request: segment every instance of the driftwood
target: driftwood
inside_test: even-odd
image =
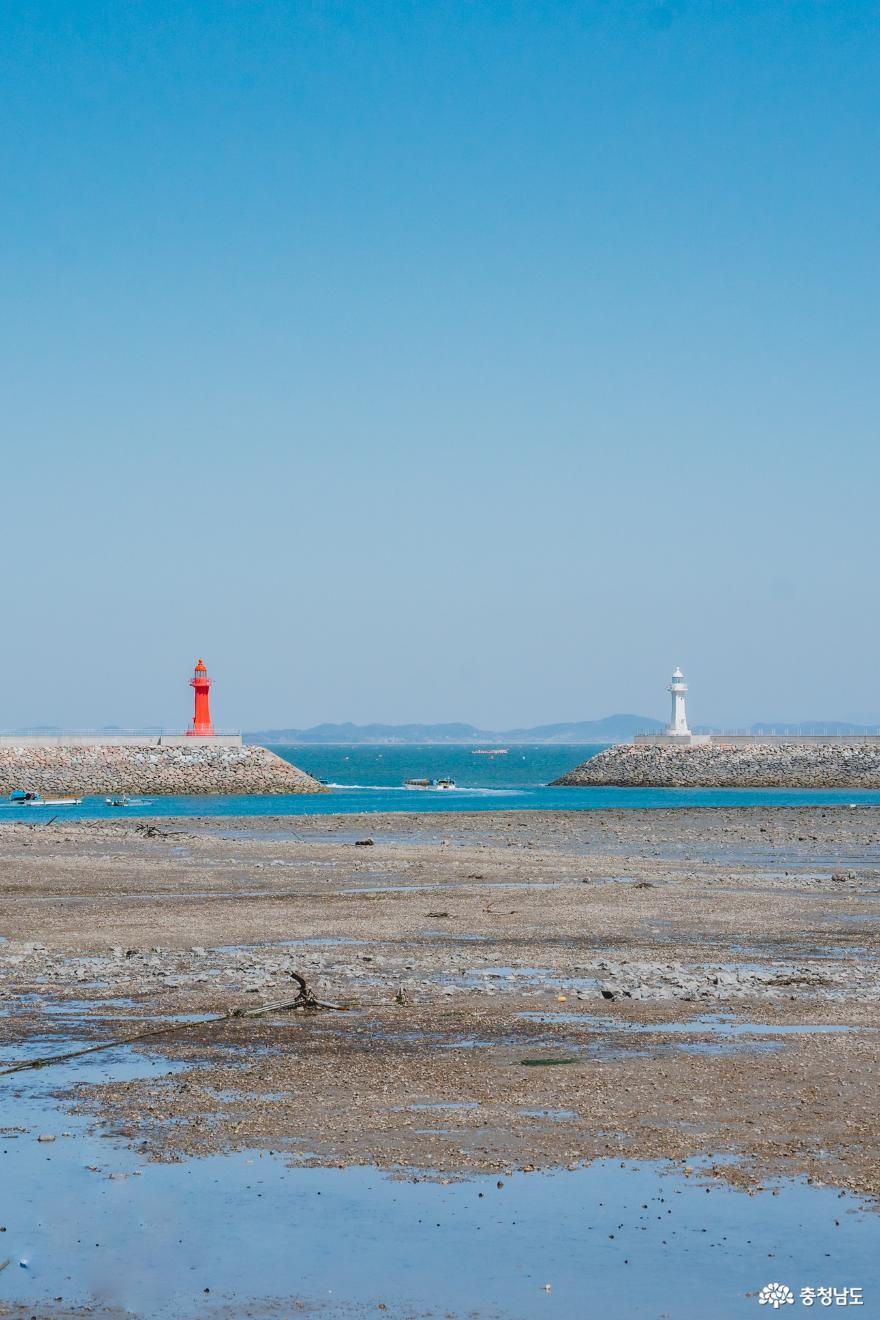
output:
[[[299,991],[295,999],[269,1004],[263,1004],[250,1009],[235,1007],[222,1014],[203,1018],[190,1022],[178,1022],[146,1030],[107,1042],[63,1053],[22,1062],[0,1069],[0,1077],[28,1070],[39,1069],[97,1052],[104,1051],[148,1039],[197,1027],[212,1026],[238,1019],[256,1018],[275,1012],[298,1010],[316,1011],[321,1010],[346,1011],[344,1006],[318,1000],[301,975],[291,971],[290,976],[298,983]]]

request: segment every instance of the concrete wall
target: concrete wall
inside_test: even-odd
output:
[[[712,740],[709,735],[690,734],[686,735],[675,735],[658,734],[654,735],[636,735],[632,742],[648,746],[696,746],[709,744]]]
[[[788,746],[808,745],[829,746],[871,746],[880,748],[880,735],[875,734],[853,735],[753,734],[693,734],[686,738],[663,735],[638,735],[632,740],[635,745],[656,746],[696,746],[709,744],[715,746]]]
[[[781,746],[815,745],[820,746],[866,746],[880,748],[880,736],[875,734],[855,735],[793,735],[753,735],[719,734],[711,737],[712,744],[720,746],[750,746],[754,745]]]
[[[207,738],[191,737],[181,734],[125,734],[71,733],[67,734],[0,734],[0,747],[48,747],[113,746],[184,746],[199,745],[225,747],[242,747],[241,733],[218,735]]]

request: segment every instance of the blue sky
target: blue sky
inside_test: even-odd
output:
[[[6,11],[0,45],[4,544],[6,565],[0,676],[0,727],[184,724],[190,715],[186,677],[201,653],[216,676],[216,722],[248,727],[336,720],[464,720],[497,727],[631,711],[665,716],[668,672],[681,663],[692,685],[692,718],[715,723],[836,717],[880,723],[877,537],[878,168],[880,45],[877,4],[819,1],[611,3],[294,3],[287,0],[30,0]]]

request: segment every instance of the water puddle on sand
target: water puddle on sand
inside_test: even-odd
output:
[[[421,1102],[413,1103],[405,1107],[409,1111],[469,1111],[479,1108],[478,1102],[458,1101],[439,1101],[437,1102]]]
[[[589,1014],[528,1011],[515,1015],[521,1019],[550,1024],[588,1026],[600,1032],[634,1034],[706,1034],[720,1036],[744,1036],[822,1034],[848,1033],[876,1029],[850,1025],[824,1024],[762,1024],[740,1021],[723,1014],[703,1016],[686,1022],[642,1023]]]
[[[596,977],[567,976],[551,969],[536,967],[492,966],[464,969],[458,972],[440,972],[432,979],[443,985],[456,985],[467,988],[496,989],[540,986],[553,990],[567,989],[572,991],[594,989],[600,984]]]
[[[58,1001],[47,999],[34,993],[17,996],[15,1000],[8,1000],[0,1010],[0,1016],[7,1017],[17,1016],[22,1010],[28,1013],[40,1012],[52,1018],[81,1020],[86,1016],[89,1020],[98,1019],[115,1020],[119,1018],[130,1020],[127,1014],[123,1014],[119,1010],[137,1008],[137,1001],[127,998],[110,998],[90,1000],[72,1000]]]
[[[802,938],[772,943],[747,943],[731,942],[723,936],[709,936],[690,930],[679,923],[659,918],[652,918],[651,922],[641,926],[647,944],[684,946],[691,944],[718,951],[720,956],[726,954],[730,960],[716,964],[728,969],[787,969],[794,963],[801,961],[876,957],[875,951],[856,943],[845,945],[821,942],[821,929],[816,931],[812,941]],[[839,924],[880,920],[880,914],[855,914],[836,917],[836,926],[828,934],[840,936]]]
[[[28,1009],[40,1011],[54,1028],[69,1029],[85,1023],[110,1022],[120,1024],[120,1029],[115,1035],[132,1033],[165,1023],[196,1023],[210,1021],[214,1015],[203,1013],[167,1013],[147,1010],[145,1006],[132,999],[96,1000],[41,1001],[37,996],[25,996],[20,1004],[26,1000]],[[47,1033],[43,1038],[60,1040],[59,1053],[66,1047],[67,1036],[49,1037]],[[0,1015],[14,1016],[14,1008],[9,1008]],[[128,1007],[132,1012],[119,1011]],[[5,1048],[0,1044],[0,1056]]]
[[[189,1065],[184,1061],[174,1061],[159,1055],[138,1052],[128,1046],[117,1046],[59,1064],[40,1071],[41,1085],[33,1092],[38,1098],[87,1080],[99,1082],[111,1081],[124,1082],[147,1076],[158,1077],[184,1071]],[[97,1043],[93,1037],[30,1036],[27,1042],[0,1047],[0,1068],[75,1051],[89,1049]],[[0,1116],[6,1125],[8,1113],[13,1111],[20,1096],[30,1094],[35,1072],[25,1071],[5,1078],[0,1077]],[[0,1208],[4,1203],[4,1188],[0,1181]],[[0,1299],[4,1295],[0,1279]]]
[[[209,1320],[213,1315],[264,1317],[316,1314],[331,1320],[381,1312],[390,1319],[475,1315],[484,1320],[528,1320],[545,1315],[564,1320],[670,1316],[676,1320],[720,1320],[756,1314],[756,1289],[777,1278],[794,1288],[857,1285],[864,1290],[867,1317],[880,1298],[876,1215],[850,1195],[789,1180],[752,1197],[700,1175],[689,1178],[654,1163],[609,1161],[547,1174],[480,1175],[453,1182],[375,1170],[302,1167],[310,1152],[282,1156],[254,1151],[167,1164],[143,1163],[127,1145],[52,1097],[52,1091],[77,1083],[169,1075],[179,1070],[163,1058],[123,1048],[44,1071],[0,1079],[0,1262],[0,1310],[20,1306],[44,1320],[77,1306],[112,1307],[149,1320]],[[538,1120],[571,1121],[566,1110],[532,1110]],[[410,1109],[447,1108],[471,1102],[414,1103]]]
[[[40,1316],[52,1316],[49,1299],[62,1295],[65,1304],[115,1305],[136,1316],[206,1318],[228,1306],[234,1314],[287,1315],[294,1304],[298,1314],[349,1317],[351,1308],[384,1306],[386,1316],[467,1314],[530,1320],[546,1308],[559,1318],[672,1315],[678,1320],[721,1320],[755,1313],[754,1290],[779,1277],[800,1286],[859,1283],[868,1298],[877,1297],[876,1220],[851,1198],[794,1182],[755,1196],[663,1172],[657,1165],[599,1162],[578,1171],[505,1177],[483,1176],[452,1184],[398,1181],[375,1170],[290,1167],[280,1158],[255,1152],[168,1165],[143,1165],[114,1142],[91,1139],[68,1123],[75,1136],[41,1145],[31,1133],[0,1141],[5,1224],[4,1251],[12,1266],[0,1274],[0,1301],[40,1306]],[[76,1216],[50,1209],[66,1202],[77,1207]]]
[[[241,955],[252,960],[259,954],[290,948],[330,948],[340,946],[365,946],[370,941],[344,936],[325,936],[321,935],[273,941],[269,940],[250,943],[210,947],[205,950],[206,955],[229,954]]]
[[[449,943],[487,942],[493,937],[483,934],[458,932],[453,929],[447,931],[430,929],[419,932],[419,938],[434,938],[441,939]]]
[[[333,891],[339,894],[354,895],[363,894],[367,895],[418,892],[444,892],[463,891],[471,889],[486,890],[494,889],[511,890],[540,890],[561,888],[566,882],[560,881],[496,881],[458,880],[454,878],[444,882],[407,883],[406,879],[394,884],[348,887]]]
[[[273,943],[268,941],[267,947],[311,947],[364,946],[370,942],[366,940],[343,936],[311,936],[284,940]],[[248,946],[259,948],[262,945]]]
[[[519,1113],[524,1116],[551,1122],[565,1122],[576,1121],[579,1117],[578,1112],[568,1109],[520,1109]]]

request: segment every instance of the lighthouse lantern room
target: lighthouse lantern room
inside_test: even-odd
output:
[[[690,737],[690,732],[687,723],[685,705],[685,695],[688,690],[681,668],[676,668],[672,676],[669,692],[671,693],[671,719],[666,731],[667,736],[675,736]]]
[[[195,668],[193,677],[190,681],[190,685],[194,690],[195,695],[194,716],[192,726],[187,732],[187,736],[200,737],[214,737],[215,733],[211,720],[209,704],[209,690],[213,680],[208,676],[204,661],[200,658]]]

